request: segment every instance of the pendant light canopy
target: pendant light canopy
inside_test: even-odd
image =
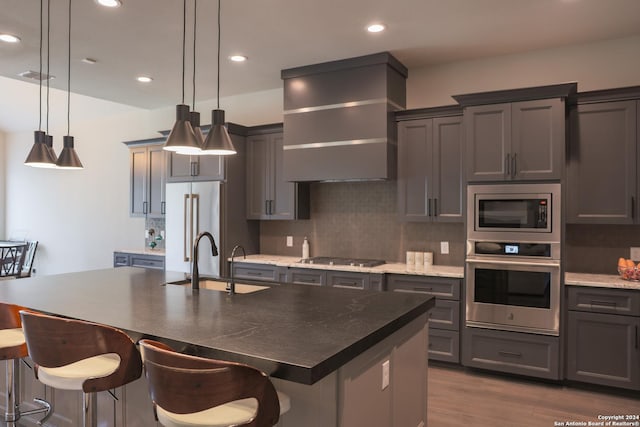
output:
[[[168,137],[163,149],[187,155],[196,154],[201,151],[201,145],[198,140],[190,121],[190,110],[188,105],[184,104],[184,98],[185,90],[184,88],[185,68],[186,32],[186,0],[183,0],[183,25],[182,58],[182,102],[176,106],[176,121]]]
[[[220,109],[220,63],[221,17],[221,1],[218,0],[218,11],[217,15],[218,25],[217,56],[217,109],[212,110],[212,124],[204,143],[202,151],[207,154],[226,155],[232,155],[237,153],[225,125],[225,115],[224,111]]]

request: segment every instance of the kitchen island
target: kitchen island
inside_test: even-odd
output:
[[[49,313],[106,324],[122,329],[135,340],[145,337],[161,340],[187,353],[246,363],[267,372],[278,389],[290,395],[292,408],[279,425],[331,426],[382,425],[387,426],[426,425],[427,349],[427,316],[434,303],[430,296],[275,284],[256,293],[229,295],[223,292],[204,289],[194,292],[187,286],[164,284],[184,278],[184,274],[127,267],[24,279],[0,286],[0,301],[16,304]],[[388,385],[383,385],[383,370],[388,374]],[[134,408],[122,408],[123,412],[131,412]],[[131,399],[128,395],[123,406]]]

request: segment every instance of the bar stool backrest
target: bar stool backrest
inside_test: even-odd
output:
[[[0,303],[0,330],[21,328],[20,311],[23,307],[11,304],[4,303]],[[25,357],[28,355],[26,343],[17,346],[5,347],[0,347],[0,360],[6,360],[17,359]]]
[[[29,354],[36,365],[51,368],[58,367],[99,355],[111,353],[117,354],[120,358],[120,364],[116,371],[105,377],[87,379],[83,384],[83,391],[87,393],[103,391],[121,386],[137,379],[141,376],[142,368],[141,357],[133,341],[121,330],[105,325],[84,321],[53,316],[29,310],[21,310],[20,314]]]
[[[153,403],[167,411],[179,414],[194,413],[236,400],[254,397],[258,402],[257,414],[251,421],[241,426],[256,427],[273,426],[278,422],[280,409],[277,394],[267,375],[252,367],[237,363],[198,357],[175,352],[170,347],[156,341],[144,339],[139,342],[143,357],[145,374]]]

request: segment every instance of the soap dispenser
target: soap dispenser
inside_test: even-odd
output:
[[[308,259],[309,257],[309,243],[307,237],[305,236],[303,241],[302,248],[302,259]]]

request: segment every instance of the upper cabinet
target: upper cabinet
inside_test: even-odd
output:
[[[134,141],[126,143],[129,147],[130,153],[130,208],[129,212],[131,216],[162,217],[165,213],[166,154],[157,138],[145,141]]]
[[[398,219],[405,221],[434,221],[463,222],[463,165],[464,135],[461,115],[427,118],[408,119],[406,114],[401,117],[398,127]],[[423,110],[423,117],[428,117],[431,110]]]
[[[283,172],[283,134],[281,125],[267,125],[262,127],[253,128],[253,134],[247,135],[247,219],[309,219],[309,184],[289,182],[284,179]]]
[[[562,178],[564,164],[565,142],[566,98],[576,92],[576,83],[467,95],[453,96],[464,108],[464,119],[466,139],[466,177],[468,182],[558,180]]]
[[[178,154],[174,152],[170,152],[167,156],[167,182],[174,182],[207,181],[221,181],[225,179],[224,160],[223,156],[211,155],[191,156]]]
[[[590,100],[601,101],[600,97],[590,98],[588,94],[572,109],[570,118],[571,132],[568,154],[568,169],[567,184],[568,188],[567,223],[631,224],[640,222],[638,211],[639,186],[638,177],[639,152],[638,147],[638,128],[640,121],[640,101],[626,98],[623,94],[612,91],[622,99],[608,102],[590,102]],[[640,97],[640,92],[630,95]]]

